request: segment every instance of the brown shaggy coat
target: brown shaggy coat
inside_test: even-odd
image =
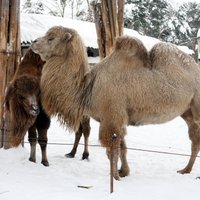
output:
[[[110,147],[114,132],[118,138],[114,142],[114,178],[118,179],[129,174],[129,168],[126,157],[126,146],[124,138],[126,131],[126,126],[131,125],[157,124],[166,122],[173,119],[178,116],[182,116],[188,125],[190,138],[192,142],[192,154],[187,165],[180,173],[189,173],[191,170],[200,147],[200,70],[194,60],[172,45],[163,43],[157,45],[148,53],[142,42],[135,38],[126,36],[118,38],[115,45],[113,53],[104,59],[89,72],[87,72],[87,59],[84,46],[79,35],[76,31],[67,28],[55,26],[51,28],[44,37],[37,39],[32,45],[32,49],[42,57],[47,62],[44,66],[41,81],[41,86],[44,91],[49,87],[48,93],[42,95],[43,102],[45,107],[50,109],[53,115],[59,113],[60,118],[72,129],[77,130],[79,122],[83,115],[87,115],[92,117],[100,122],[99,136],[101,144],[107,148],[108,157],[110,154]],[[49,85],[56,85],[62,86],[60,90],[52,89]],[[58,103],[63,105],[59,110],[55,110],[53,105]],[[117,168],[118,158],[121,158],[121,167],[119,172]],[[56,103],[53,96],[57,97]]]
[[[11,146],[18,146],[22,142],[27,130],[29,134],[29,140],[31,147],[31,152],[29,160],[35,162],[35,153],[37,138],[38,133],[38,141],[41,147],[42,153],[42,162],[45,166],[49,165],[46,154],[47,136],[47,131],[49,127],[50,123],[50,119],[43,110],[40,104],[40,80],[42,68],[44,64],[39,55],[35,54],[31,49],[29,49],[22,60],[17,69],[12,81],[7,88],[5,99],[6,110],[9,112],[13,129],[13,135],[11,139]]]
[[[73,68],[69,67],[69,69],[73,69],[70,72],[75,80],[75,84],[80,82],[84,75],[85,71],[88,71],[88,67],[87,56],[85,49],[81,44],[78,39],[73,41],[70,45],[66,47],[65,42],[68,41],[73,34],[74,30],[68,29],[72,33],[63,35],[60,41],[60,45],[57,52],[53,52],[53,55],[49,54],[49,50],[43,46],[44,50],[42,55],[41,53],[41,59],[45,60],[51,57],[51,70],[48,71],[46,75],[46,69],[43,69],[42,74],[44,75],[41,79],[42,101],[42,105],[49,116],[58,116],[61,122],[65,124],[76,124],[76,128],[72,130],[76,130],[75,136],[75,140],[74,145],[70,153],[66,154],[66,157],[74,157],[76,153],[79,141],[83,133],[84,136],[84,150],[82,155],[82,159],[87,159],[89,155],[88,146],[88,140],[90,132],[90,122],[89,117],[81,115],[81,120],[73,117],[75,116],[74,113],[79,113],[80,111],[78,107],[71,107],[73,100],[70,96],[71,94],[67,92],[72,90],[74,86],[65,85],[61,80],[61,82],[57,80],[57,76],[59,79],[67,81],[65,74],[61,73],[63,72],[62,67],[66,67],[65,65],[60,68],[60,70],[57,70],[58,62],[61,64],[66,61],[68,66],[74,66]],[[48,43],[52,43],[55,34],[51,34],[48,39]],[[73,74],[81,68],[80,73],[79,71],[74,78]],[[54,59],[58,54],[59,58],[54,61]],[[68,106],[65,105],[69,103],[70,107],[68,110]],[[70,121],[69,118],[64,117],[70,115]],[[66,100],[65,95],[69,97]],[[58,46],[54,46],[56,50]],[[74,57],[75,54],[78,57]]]

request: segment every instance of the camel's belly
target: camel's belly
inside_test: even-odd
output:
[[[171,120],[172,120],[178,116],[182,115],[188,108],[189,107],[185,107],[185,109],[179,109],[175,108],[164,110],[163,110],[160,112],[154,113],[156,112],[142,112],[134,113],[132,118],[129,119],[129,125],[140,125],[155,124],[159,124],[167,122]]]

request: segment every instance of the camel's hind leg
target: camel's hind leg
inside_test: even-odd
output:
[[[82,121],[82,129],[84,137],[84,151],[82,155],[82,159],[88,159],[89,155],[88,145],[90,132],[91,128],[90,127],[90,118],[88,117],[84,117]]]
[[[90,133],[90,121],[89,117],[84,116],[80,124],[79,129],[75,134],[75,139],[73,147],[70,153],[69,153],[64,156],[71,158],[73,158],[75,156],[78,146],[79,142],[83,133],[84,137],[84,151],[82,155],[82,159],[88,159],[89,155],[88,146],[88,141]]]
[[[193,166],[200,149],[200,124],[198,124],[195,122],[194,121],[193,112],[192,114],[191,110],[189,110],[183,114],[182,117],[186,122],[188,126],[189,132],[189,137],[192,143],[191,146],[191,155],[188,163],[184,169],[177,171],[182,174],[189,173],[191,172]]]

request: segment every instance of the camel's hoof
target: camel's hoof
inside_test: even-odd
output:
[[[88,152],[84,152],[82,156],[82,160],[87,159],[88,159],[89,155],[89,153]]]
[[[113,178],[118,181],[120,181],[120,176],[118,175],[114,175]]]
[[[65,154],[65,157],[70,158],[74,158],[75,154],[71,153],[67,153],[69,154]]]
[[[186,168],[185,168],[181,170],[176,171],[178,172],[177,173],[183,174],[187,174],[191,172],[192,171]]]
[[[119,177],[118,169],[117,171],[113,171],[113,177],[114,179],[119,181],[120,179],[120,175]]]
[[[43,161],[41,162],[44,166],[48,167],[49,166],[49,162],[47,161]]]
[[[30,161],[36,163],[36,159],[34,159],[30,157],[29,160]]]
[[[119,172],[119,176],[121,177],[125,177],[129,175],[129,170],[121,170],[121,169],[117,172]]]

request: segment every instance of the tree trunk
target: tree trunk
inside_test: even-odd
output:
[[[200,65],[200,35],[197,39],[198,51],[198,62]]]

